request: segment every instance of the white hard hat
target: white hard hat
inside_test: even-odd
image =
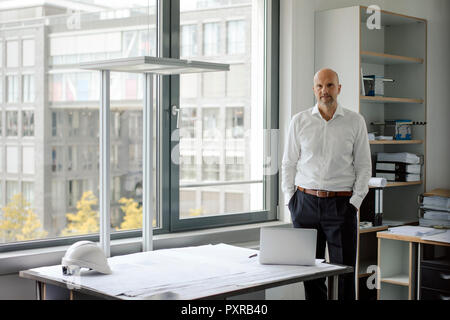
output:
[[[94,242],[88,241],[79,241],[70,246],[66,252],[65,256],[62,259],[62,268],[64,274],[72,274],[72,271],[77,268],[88,268],[104,274],[111,274],[112,272],[109,266],[105,255],[101,248],[98,247]]]

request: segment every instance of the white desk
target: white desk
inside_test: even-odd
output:
[[[351,267],[317,262],[315,266],[298,266],[260,265],[257,257],[248,258],[259,251],[222,244],[159,250],[114,257],[107,259],[113,272],[111,275],[104,275],[91,271],[82,272],[81,276],[63,276],[60,265],[32,269],[20,272],[20,276],[37,281],[38,299],[49,299],[48,288],[55,286],[69,290],[71,299],[80,294],[109,299],[178,299],[182,300],[203,299],[222,299],[228,297],[317,278],[332,277],[333,288],[331,298],[337,299],[337,279],[340,274],[352,272]]]

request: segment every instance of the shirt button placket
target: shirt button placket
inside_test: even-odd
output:
[[[322,140],[321,159],[321,166],[322,170],[320,170],[320,178],[319,189],[323,190],[324,189],[323,182],[324,174],[326,173],[325,166],[327,162],[327,151],[326,147],[327,139],[326,140],[327,132],[327,122],[323,119],[322,126]]]

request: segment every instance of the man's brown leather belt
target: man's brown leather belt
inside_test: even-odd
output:
[[[350,191],[339,191],[335,192],[331,191],[315,190],[311,189],[305,189],[301,187],[298,187],[298,190],[307,194],[313,195],[322,198],[334,197],[347,196],[352,196],[352,192]]]

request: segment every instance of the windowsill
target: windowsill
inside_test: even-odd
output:
[[[196,246],[210,244],[224,243],[251,248],[257,248],[259,245],[259,230],[261,227],[276,226],[287,226],[291,224],[281,221],[259,223],[227,227],[202,230],[158,235],[153,235],[153,240],[154,250],[179,247]],[[44,266],[60,264],[61,259],[69,246],[57,246],[44,248],[15,251],[0,253],[0,275],[13,274],[23,270]],[[141,248],[142,239],[140,238],[132,238],[116,240],[111,240],[111,248],[112,256],[122,255],[140,252]]]

